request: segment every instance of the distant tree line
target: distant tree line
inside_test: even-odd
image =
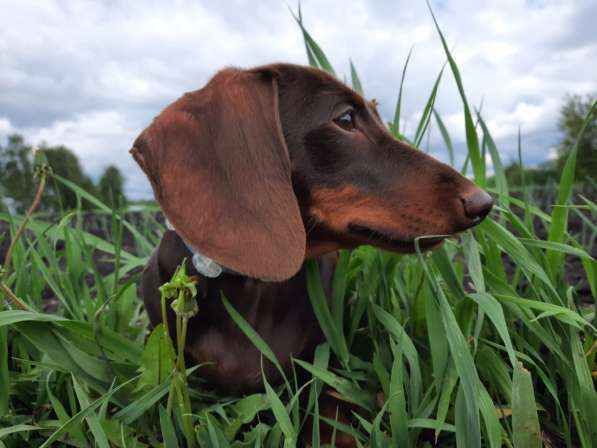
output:
[[[21,135],[14,134],[9,136],[5,145],[0,145],[0,203],[15,209],[20,212],[26,209],[33,199],[36,182],[34,178],[33,146],[27,143]],[[124,179],[117,167],[112,165],[108,166],[96,185],[92,180],[83,170],[80,161],[74,152],[65,146],[50,146],[43,144],[37,149],[43,152],[53,172],[69,180],[111,206],[117,206],[125,203],[126,199],[123,192]],[[40,210],[55,211],[72,209],[77,207],[77,195],[72,190],[51,178],[49,182],[40,205]],[[81,208],[93,207],[87,201],[81,201]]]

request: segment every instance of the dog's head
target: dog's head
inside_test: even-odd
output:
[[[203,89],[188,93],[166,108],[136,140],[131,152],[151,181],[154,193],[166,216],[183,238],[200,252],[227,267],[251,277],[282,281],[295,274],[305,259],[341,248],[369,244],[393,251],[405,252],[414,251],[414,239],[421,236],[454,234],[479,223],[493,207],[491,197],[450,167],[395,139],[384,126],[373,104],[331,76],[319,70],[300,66],[277,64],[249,70],[227,69],[217,74]],[[438,243],[437,239],[422,240],[421,247],[426,248]]]

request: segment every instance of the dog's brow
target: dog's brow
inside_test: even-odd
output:
[[[363,98],[356,92],[338,80],[334,79],[328,81],[321,91],[324,94],[335,95],[343,100],[351,103],[356,107],[364,107],[366,100]]]

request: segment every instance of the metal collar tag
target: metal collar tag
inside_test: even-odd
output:
[[[196,270],[205,277],[215,278],[224,273],[234,274],[239,275],[235,272],[227,269],[220,265],[212,259],[200,253],[181,237],[181,239],[185,245],[192,254],[192,263]],[[176,230],[166,218],[166,226],[169,230],[176,231]]]

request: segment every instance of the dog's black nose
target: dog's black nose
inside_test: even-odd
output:
[[[475,190],[461,199],[463,203],[466,216],[472,220],[478,222],[485,218],[491,210],[493,206],[493,198],[487,193],[480,189],[475,189]]]

